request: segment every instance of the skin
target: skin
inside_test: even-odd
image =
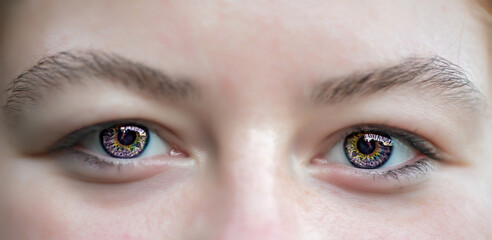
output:
[[[5,90],[9,82],[43,57],[69,50],[95,50],[112,52],[172,75],[185,76],[200,89],[199,100],[179,102],[143,94],[136,94],[122,86],[108,82],[95,84],[63,85],[60,90],[44,98],[39,109],[29,114],[31,125],[42,137],[26,150],[5,133],[0,136],[1,163],[0,168],[0,231],[6,239],[486,239],[492,238],[491,119],[488,105],[477,112],[470,112],[410,89],[391,89],[381,94],[342,103],[314,106],[306,102],[309,92],[320,80],[346,75],[362,70],[393,65],[408,57],[438,55],[461,66],[489,104],[492,95],[489,27],[477,13],[473,2],[449,1],[383,1],[379,2],[335,1],[212,1],[179,1],[112,2],[108,1],[47,1],[16,3],[4,17],[1,47],[1,87]],[[103,183],[92,178],[83,179],[63,165],[49,149],[28,151],[39,143],[53,142],[78,129],[102,122],[119,119],[140,119],[173,132],[189,158],[171,160],[165,157],[159,159],[179,163],[143,168],[137,179],[120,180],[135,170],[121,171],[116,183]],[[341,131],[351,125],[378,124],[414,132],[429,141],[443,152],[443,161],[434,161],[436,169],[419,182],[407,181],[376,182],[397,187],[374,191],[353,173],[343,178],[338,166],[314,164],[311,160],[332,147]],[[3,126],[2,132],[12,131]]]

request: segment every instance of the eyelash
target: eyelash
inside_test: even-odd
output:
[[[113,167],[121,168],[127,166],[135,166],[148,165],[146,164],[152,165],[156,165],[160,163],[157,161],[151,161],[145,160],[146,162],[142,162],[143,160],[139,159],[139,161],[126,159],[109,158],[106,161],[105,157],[99,157],[86,153],[81,150],[75,149],[71,151],[71,155],[77,155],[77,159],[82,161],[90,166],[99,167],[97,168],[103,169]]]
[[[150,126],[148,130],[153,132],[169,144],[171,148],[169,152],[169,156],[177,156],[183,154],[178,150],[182,149],[172,141],[162,135],[160,130],[152,124],[139,120],[117,120],[93,125],[76,131],[63,138],[50,148],[50,152],[56,153],[63,152],[67,152],[71,155],[76,155],[75,159],[78,161],[82,161],[90,166],[95,166],[102,169],[110,167],[115,167],[119,168],[130,165],[133,166],[143,165],[151,163],[154,164],[158,164],[158,162],[151,162],[145,158],[145,162],[141,161],[137,161],[134,159],[121,159],[103,156],[97,156],[90,154],[76,146],[77,143],[79,142],[90,133],[99,132],[109,127],[117,125],[130,125],[134,124]]]
[[[430,159],[421,159],[413,163],[405,165],[400,168],[386,171],[381,173],[372,173],[373,177],[380,176],[386,179],[390,179],[399,180],[403,178],[417,178],[420,176],[424,176],[430,172],[434,171],[435,165],[431,163]]]
[[[387,134],[397,138],[408,144],[417,150],[424,155],[432,159],[437,160],[441,160],[440,154],[436,147],[429,142],[430,141],[423,139],[425,138],[420,137],[413,133],[403,130],[396,129],[388,127],[375,125],[364,125],[366,126],[361,126],[350,128],[350,132],[367,130],[372,131],[376,131],[383,132]]]
[[[422,138],[413,133],[403,130],[377,125],[361,125],[349,128],[341,134],[343,138],[354,132],[361,131],[374,131],[383,132],[407,144],[412,148],[416,150],[421,154],[425,155],[416,160],[411,163],[406,163],[399,168],[386,170],[382,169],[360,169],[353,167],[353,171],[357,174],[362,174],[372,176],[374,181],[377,178],[388,180],[391,179],[399,181],[403,179],[419,178],[426,175],[435,170],[436,166],[432,161],[442,161],[441,154],[439,150],[432,144],[429,141]]]
[[[105,160],[99,157],[82,152],[84,151],[78,150],[72,150],[74,151],[70,154],[73,155],[77,155],[77,160],[81,160],[86,164],[90,166],[99,167],[97,168],[104,169],[110,167],[115,167],[119,168],[124,166],[128,164],[122,162],[118,160]],[[135,164],[137,162],[133,161],[131,161]]]
[[[425,176],[435,170],[435,165],[431,160],[441,161],[440,152],[428,141],[410,132],[389,127],[374,125],[361,125],[349,128],[340,135],[344,138],[351,133],[358,131],[374,131],[383,132],[407,144],[424,156],[410,163],[406,163],[399,168],[386,170],[384,169],[361,169],[353,168],[352,170],[357,174],[372,176],[373,180],[380,179],[391,180],[413,179]],[[68,151],[70,155],[75,155],[73,159],[84,162],[87,166],[96,167],[100,169],[115,168],[118,170],[123,167],[128,165],[133,166],[149,164],[145,162],[126,159],[118,159],[104,156],[100,157],[87,153],[83,150],[77,149],[76,144],[84,138],[89,133],[100,131],[108,127],[120,124],[127,124],[132,123],[144,125],[150,125],[138,120],[119,120],[91,126],[74,132],[61,140],[51,148],[51,152],[55,152]],[[150,127],[149,129],[154,131],[158,136],[164,139],[171,147],[170,155],[181,154],[174,151],[179,148],[173,142],[159,134],[160,131],[155,128]]]

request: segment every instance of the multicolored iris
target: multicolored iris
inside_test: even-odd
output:
[[[369,169],[377,168],[386,163],[392,153],[393,143],[392,139],[387,135],[381,133],[370,131],[359,131],[351,134],[346,137],[344,143],[344,150],[347,157],[351,164],[358,168]]]
[[[118,158],[133,158],[139,156],[144,150],[148,141],[149,136],[149,132],[145,127],[133,125],[120,125],[112,127],[103,130],[100,134],[100,138],[102,145],[104,149],[110,156]]]

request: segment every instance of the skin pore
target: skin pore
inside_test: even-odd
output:
[[[0,70],[2,135],[0,139],[0,231],[6,239],[394,239],[492,239],[492,158],[492,145],[490,30],[474,2],[462,1],[195,1],[47,1],[19,1],[3,8]],[[411,157],[393,160],[380,169],[357,169],[345,159],[342,143],[350,133],[360,130],[382,132],[402,142],[399,155]],[[150,129],[152,145],[141,159],[116,160],[98,151],[98,131],[119,124],[135,124]]]

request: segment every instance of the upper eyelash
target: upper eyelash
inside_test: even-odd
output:
[[[55,143],[52,147],[49,148],[50,151],[54,152],[72,147],[86,136],[90,133],[101,131],[104,129],[117,125],[132,124],[146,125],[140,120],[118,120],[114,121],[111,121],[93,125],[74,131]],[[153,130],[153,128],[149,128],[149,130]]]
[[[344,132],[343,137],[345,137],[357,131],[374,131],[383,132],[402,141],[418,151],[425,156],[414,162],[402,166],[396,169],[391,169],[387,170],[383,169],[355,169],[358,173],[372,176],[373,180],[376,180],[376,178],[391,179],[399,181],[408,178],[417,178],[425,176],[430,172],[434,171],[436,167],[434,163],[431,160],[441,161],[442,160],[440,151],[432,144],[427,140],[417,135],[407,131],[379,125],[358,125],[360,126],[353,127]]]
[[[394,135],[403,140],[419,151],[421,153],[434,160],[442,160],[441,155],[437,148],[430,143],[426,140],[413,134],[401,132],[402,133],[394,133]]]
[[[350,132],[370,130],[384,132],[401,140],[402,140],[429,158],[435,160],[441,160],[439,151],[431,144],[426,140],[418,136],[407,131],[394,129],[395,128],[373,125],[366,125],[352,128]],[[418,161],[401,167],[402,168],[388,170],[383,172],[377,171],[365,171],[366,174],[374,175],[374,177],[381,176],[385,178],[390,178],[398,180],[403,176],[418,175],[422,175],[434,169],[436,167],[427,159],[422,159]],[[50,149],[54,151],[65,149],[72,147],[85,136],[89,133],[96,131],[99,131],[108,127],[119,124],[139,123],[142,121],[134,120],[117,120],[94,125],[76,131],[59,141]],[[121,166],[135,163],[125,163],[110,161],[106,161],[97,157],[81,152],[78,154],[83,154],[86,162],[101,166]]]
[[[112,121],[96,124],[74,131],[55,143],[49,150],[50,152],[55,153],[72,154],[73,158],[86,163],[91,166],[102,168],[116,167],[118,170],[125,166],[133,166],[150,165],[154,166],[159,164],[163,164],[164,162],[148,158],[139,158],[139,162],[134,159],[121,159],[108,156],[99,156],[91,154],[80,148],[77,145],[81,140],[89,134],[102,131],[103,130],[118,125],[140,125],[145,126],[158,137],[163,139],[171,148],[169,154],[175,156],[178,154],[181,156],[187,156],[175,151],[181,149],[173,140],[172,135],[166,133],[166,130],[162,130],[153,123],[141,120],[130,120],[127,119],[121,120]]]
[[[374,125],[365,125],[363,126],[359,126],[352,128],[349,132],[349,134],[353,132],[360,131],[376,131],[383,132],[393,137],[395,137],[401,140],[417,150],[422,154],[433,160],[442,161],[441,153],[436,147],[427,140],[417,135],[407,131],[393,128],[389,127]]]

